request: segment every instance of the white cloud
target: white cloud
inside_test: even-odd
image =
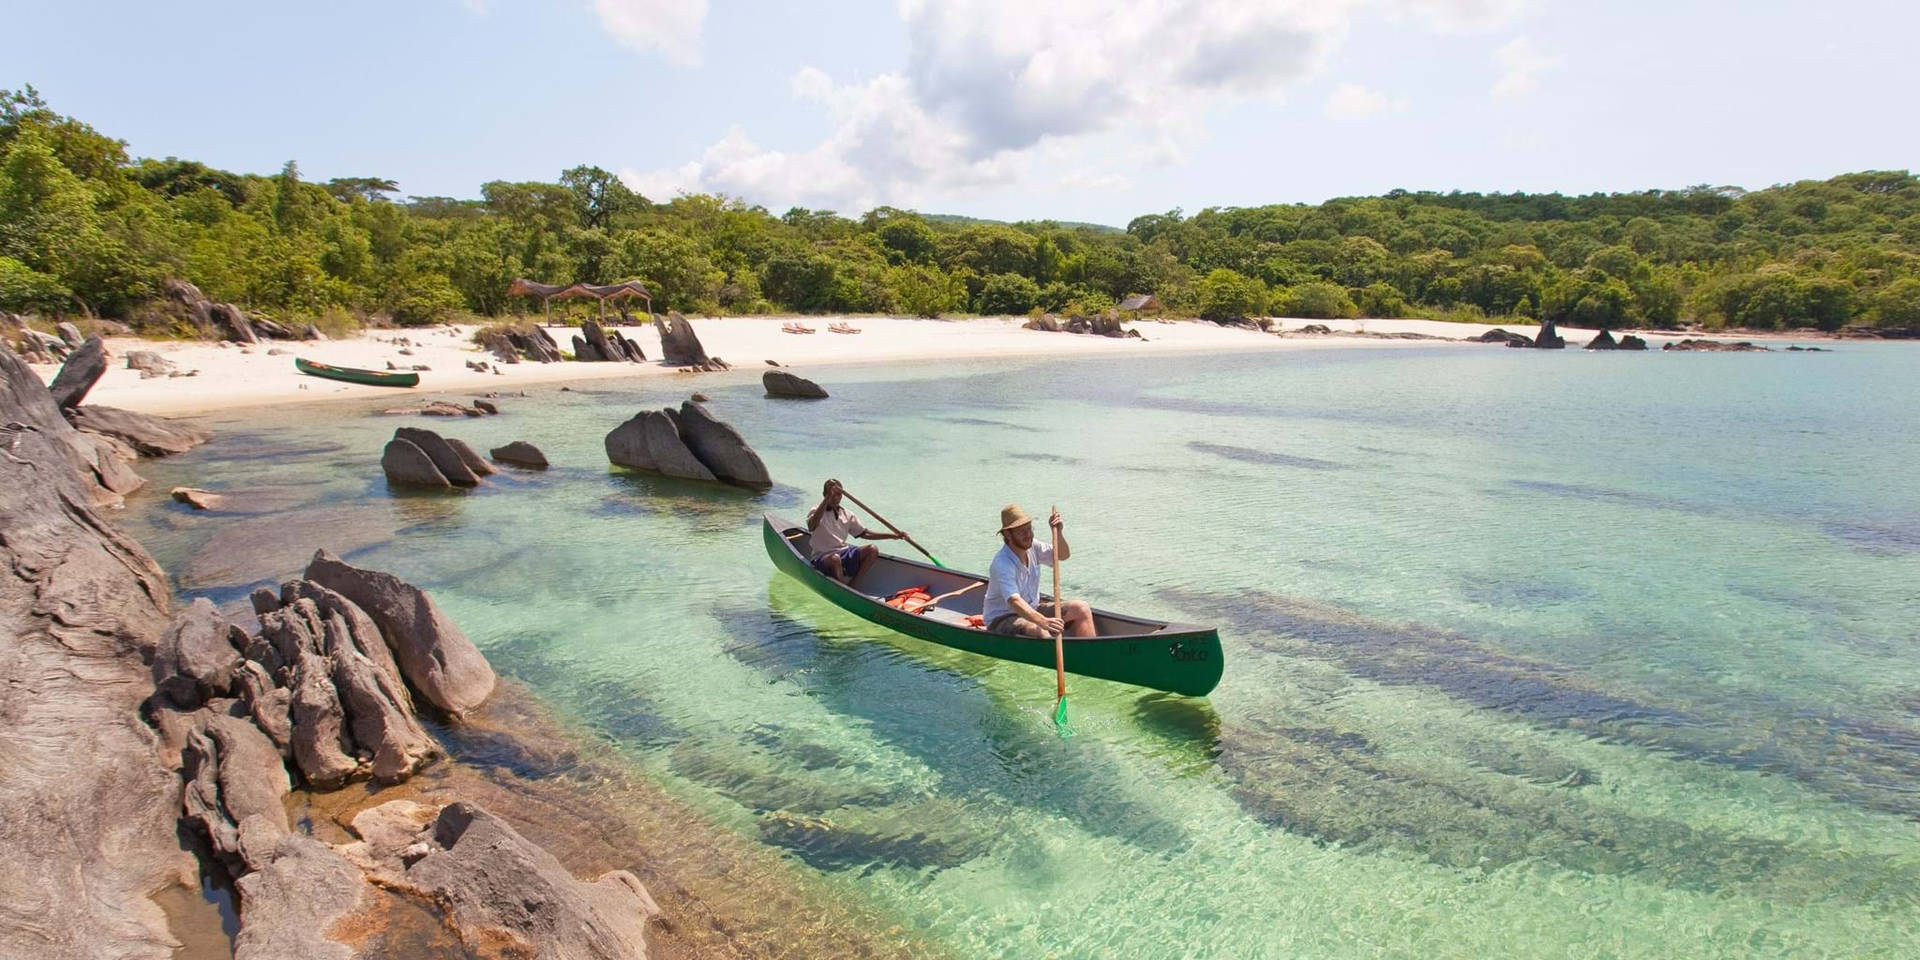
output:
[[[1389,12],[1411,15],[1437,30],[1450,33],[1463,33],[1493,29],[1504,26],[1516,19],[1530,4],[1530,0],[1390,0]]]
[[[472,13],[478,15],[486,15],[489,11],[487,0],[461,0],[462,4]]]
[[[603,28],[616,42],[640,52],[657,52],[669,60],[686,66],[700,63],[701,34],[708,7],[707,0],[593,0],[592,6]]]
[[[1529,37],[1522,35],[1497,48],[1492,55],[1501,72],[1492,89],[1493,96],[1510,99],[1526,97],[1538,88],[1538,74],[1561,66],[1561,59],[1538,49]]]
[[[1407,108],[1408,102],[1405,98],[1390,98],[1382,92],[1370,90],[1360,85],[1352,83],[1342,83],[1331,92],[1324,107],[1325,114],[1332,119],[1347,121],[1357,121],[1385,111],[1402,112]]]
[[[1436,30],[1480,29],[1511,19],[1526,0],[918,0],[897,0],[908,44],[901,72],[840,81],[810,65],[789,79],[791,95],[827,107],[829,130],[814,148],[795,152],[764,149],[736,128],[690,163],[655,171],[626,171],[627,177],[648,195],[668,196],[677,191],[719,191],[776,207],[791,203],[853,211],[877,203],[911,206],[1011,182],[1037,170],[1062,189],[1107,188],[1126,182],[1113,157],[1130,168],[1182,162],[1182,145],[1202,138],[1208,109],[1237,99],[1280,100],[1290,84],[1319,74],[1358,12],[1386,10]],[[1327,114],[1349,120],[1405,107],[1405,101],[1347,84],[1326,104]],[[669,8],[665,0],[595,0],[597,6],[656,12]],[[698,4],[679,32],[697,37],[705,3]]]

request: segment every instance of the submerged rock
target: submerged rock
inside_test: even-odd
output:
[[[763,386],[768,397],[817,399],[828,397],[828,393],[815,382],[784,371],[768,370],[763,373]]]
[[[525,441],[516,440],[505,445],[490,449],[490,457],[499,462],[534,469],[547,469],[549,463],[543,452],[533,445]]]
[[[170,496],[176,501],[202,511],[219,509],[225,499],[221,495],[201,489],[186,487],[175,487],[170,492]]]

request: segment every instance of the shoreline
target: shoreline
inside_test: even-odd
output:
[[[109,337],[110,366],[88,395],[88,402],[155,415],[194,416],[271,405],[386,396],[402,407],[442,393],[480,394],[543,385],[633,377],[699,376],[653,359],[661,355],[658,334],[650,324],[615,328],[639,345],[650,359],[646,364],[577,362],[500,364],[471,341],[474,325],[364,331],[354,337],[323,341],[264,341],[252,346],[201,341],[150,341],[135,337]],[[1304,320],[1278,317],[1272,325],[1286,336],[1195,320],[1143,320],[1131,324],[1145,340],[1023,330],[1023,318],[928,319],[893,317],[810,317],[797,320],[819,331],[809,335],[782,333],[791,317],[738,317],[694,321],[707,354],[727,360],[734,375],[755,375],[775,360],[803,375],[811,368],[872,363],[928,363],[959,360],[1273,352],[1451,344],[1497,350],[1497,346],[1461,342],[1502,325],[1414,319]],[[297,356],[355,368],[426,365],[419,388],[401,389],[347,384],[299,374],[291,362]],[[125,355],[133,349],[152,352],[195,376],[142,379],[139,371],[126,368]],[[1636,331],[1653,345],[1693,337],[1782,341],[1807,340],[1805,336]],[[1562,327],[1572,351],[1598,331]],[[828,323],[850,322],[861,334],[830,334]],[[32,369],[49,383],[60,367],[42,364]],[[548,327],[558,342],[568,342],[575,328]],[[1325,325],[1331,334],[1298,334],[1308,324]],[[492,370],[476,372],[465,364],[484,361]],[[1407,334],[1439,339],[1396,339]]]

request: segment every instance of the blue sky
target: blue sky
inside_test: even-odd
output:
[[[1004,219],[1049,217],[1120,224],[1142,213],[1380,193],[1393,188],[1579,192],[1726,183],[1750,188],[1856,170],[1920,167],[1920,125],[1914,124],[1920,6],[1899,2],[1764,3],[1552,3],[1545,0],[945,0],[770,2],[763,0],[454,0],[286,5],[211,2],[27,4],[8,0],[9,45],[0,86],[36,85],[53,106],[126,141],[136,156],[184,156],[233,170],[269,173],[293,158],[307,177],[386,176],[411,195],[475,196],[486,179],[547,179],[580,162],[615,170],[657,200],[681,190],[719,191],[782,211],[794,204],[856,213],[878,203]]]

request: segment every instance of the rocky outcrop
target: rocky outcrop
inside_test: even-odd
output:
[[[1601,330],[1594,338],[1587,343],[1584,349],[1589,350],[1619,350],[1619,345],[1608,330]]]
[[[655,314],[653,321],[660,338],[663,358],[668,364],[701,366],[707,364],[710,359],[696,334],[690,321],[677,311],[671,311],[664,317]]]
[[[768,370],[763,373],[762,380],[766,396],[774,398],[788,398],[819,399],[828,397],[828,393],[815,382],[781,370]]]
[[[478,486],[479,478],[467,465],[460,455],[445,438],[432,431],[416,428],[402,427],[395,430],[394,439],[409,442],[424,452],[441,475],[453,486],[469,487]]]
[[[0,675],[12,680],[0,685],[0,812],[0,843],[7,865],[0,873],[0,957],[168,959],[175,941],[150,895],[173,882],[193,883],[194,862],[176,840],[182,787],[139,709],[155,689],[144,658],[152,656],[168,623],[169,585],[151,557],[96,509],[101,488],[75,446],[79,441],[38,376],[10,350],[0,347],[0,525]]]
[[[763,461],[732,426],[713,417],[703,405],[689,400],[682,403],[677,423],[681,438],[693,455],[721,481],[738,486],[761,488],[771,487],[772,482]]]
[[[476,335],[476,342],[501,362],[510,364],[519,363],[522,358],[539,362],[557,362],[564,359],[557,345],[546,331],[537,325],[531,325],[527,329],[511,328],[499,328],[486,330]]]
[[[1639,337],[1631,334],[1621,336],[1617,349],[1624,350],[1638,350],[1643,351],[1648,349],[1647,341]]]
[[[85,343],[87,338],[83,337],[77,326],[71,322],[61,322],[56,325],[56,331],[61,340],[66,343],[68,347],[77,350]]]
[[[290,831],[284,800],[291,787],[281,756],[271,741],[249,721],[211,708],[199,711],[188,719],[181,756],[181,772],[184,782],[182,801],[184,818],[207,838],[211,847],[231,872],[238,874],[260,866]]]
[[[258,342],[251,320],[243,310],[233,304],[215,303],[209,307],[210,316],[226,338],[241,343],[252,344]]]
[[[382,469],[390,485],[436,489],[469,488],[479,485],[481,477],[498,472],[468,445],[458,439],[444,437],[430,430],[401,426],[385,447],[382,458]]]
[[[203,511],[220,509],[224,503],[224,496],[203,489],[184,487],[174,487],[169,494],[175,501],[186,504],[194,509]]]
[[[495,681],[494,671],[477,649],[424,592],[387,573],[356,568],[323,551],[317,552],[306,571],[306,578],[337,593],[368,613],[384,635],[407,681],[430,703],[456,717],[481,704],[492,691]]]
[[[681,436],[676,414],[668,410],[642,411],[609,433],[604,440],[610,462],[620,466],[687,479],[713,481],[717,479],[713,472],[692,453]]]
[[[496,461],[516,466],[534,469],[546,469],[549,464],[543,452],[533,445],[525,441],[517,440],[503,446],[490,449],[490,456]]]
[[[103,439],[79,432],[67,419],[38,375],[10,350],[0,347],[0,408],[7,415],[0,419],[0,451],[8,462],[25,459],[42,469],[71,476],[75,498],[92,506],[121,506],[124,495],[144,482],[127,467],[117,448]],[[27,443],[36,438],[47,442],[40,455],[52,459],[32,460],[24,451],[35,445]]]
[[[1546,320],[1542,324],[1535,338],[1533,346],[1539,349],[1561,349],[1565,347],[1565,338],[1558,334],[1555,322],[1551,320]]]
[[[70,354],[48,388],[58,405],[64,409],[76,408],[107,369],[108,358],[103,341],[98,335],[87,339]]]
[[[1758,346],[1750,342],[1726,342],[1701,339],[1683,339],[1676,342],[1670,342],[1663,345],[1662,351],[1744,352],[1768,352],[1770,348]]]
[[[417,446],[410,442],[396,437],[388,442],[383,451],[381,468],[390,486],[414,487],[436,489],[451,489],[453,485],[438,469],[430,457]]]
[[[89,405],[72,409],[68,415],[74,426],[83,432],[109,438],[124,444],[143,457],[164,457],[184,452],[210,440],[212,433],[182,421],[105,406]]]
[[[573,338],[576,360],[591,362],[641,362],[646,358],[638,345],[628,340],[616,330],[608,331],[595,321],[589,320],[582,323],[582,334]]]
[[[180,709],[193,709],[210,699],[229,696],[242,660],[241,652],[232,642],[229,625],[207,598],[199,598],[177,615],[161,637],[152,662],[151,672],[157,693]]]

